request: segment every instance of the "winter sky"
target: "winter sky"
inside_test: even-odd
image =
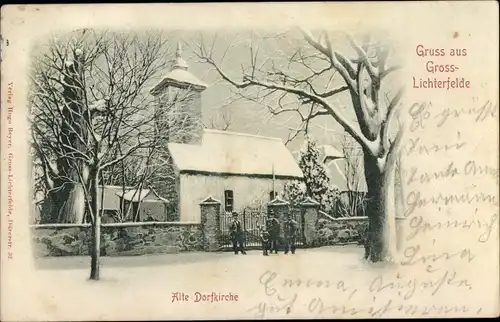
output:
[[[210,86],[202,93],[202,111],[204,123],[210,127],[214,119],[219,124],[221,114],[229,115],[231,120],[229,131],[277,137],[287,141],[291,129],[299,128],[300,122],[295,113],[287,113],[272,117],[267,106],[236,97],[234,87],[221,79],[217,71],[209,64],[201,62],[194,52],[201,35],[208,49],[213,48],[213,58],[227,74],[237,81],[242,81],[242,67],[248,67],[251,61],[250,48],[258,52],[257,65],[273,66],[292,74],[297,78],[305,78],[311,74],[311,70],[289,66],[289,59],[299,48],[306,54],[316,53],[305,41],[297,30],[256,30],[226,31],[209,30],[200,32],[171,30],[162,30],[162,34],[167,38],[166,59],[172,62],[178,42],[182,42],[182,55],[189,65],[189,71]],[[322,116],[314,119],[309,125],[309,134],[321,144],[330,144],[340,149],[340,139],[345,131],[329,116]],[[345,91],[328,100],[338,106],[341,114],[351,121],[355,119],[348,92]],[[332,32],[330,36],[335,49],[351,59],[356,57],[346,38],[338,32]],[[343,86],[344,82],[338,74],[331,77],[332,73],[328,72],[327,77],[316,82],[319,91],[326,91]],[[302,146],[303,138],[302,134],[288,144],[289,150],[296,151]],[[171,70],[167,69],[158,74],[149,84],[152,89]],[[320,61],[317,66],[309,66],[318,71],[326,66]],[[43,51],[43,47],[34,46],[34,51]]]
[[[190,71],[210,86],[202,93],[203,114],[204,122],[209,124],[211,119],[222,113],[227,113],[231,115],[232,122],[229,131],[248,133],[282,138],[286,142],[291,128],[296,128],[301,124],[293,113],[287,113],[271,118],[268,107],[254,102],[250,102],[240,99],[235,101],[234,87],[226,82],[220,80],[219,74],[209,65],[200,61],[193,51],[199,41],[199,34],[181,34],[180,38],[172,37],[172,43],[177,43],[179,38],[183,44],[183,57],[188,62]],[[203,32],[203,38],[206,46],[210,47],[214,44],[213,56],[216,63],[220,63],[224,52],[229,48],[221,66],[225,72],[238,81],[242,80],[241,65],[248,66],[250,62],[250,47],[259,48],[259,56],[261,62],[268,58],[277,66],[287,66],[288,60],[299,47],[306,44],[297,33],[284,34],[277,32],[253,31],[243,31],[241,32]],[[338,146],[339,135],[343,135],[343,130],[330,116],[319,117],[312,121],[310,131],[313,137],[323,143]],[[347,93],[338,96],[344,106],[343,113],[351,119],[353,118]],[[299,136],[287,146],[293,151],[299,149],[303,141],[303,136]],[[330,89],[342,86],[343,82],[338,74],[333,80]],[[310,72],[304,70],[300,71],[294,70],[294,74],[299,78],[308,76]],[[212,40],[217,33],[216,42]],[[175,51],[175,44],[171,48]]]

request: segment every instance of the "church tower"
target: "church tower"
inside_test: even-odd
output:
[[[181,127],[186,131],[176,131],[170,135],[170,142],[189,144],[199,144],[201,141],[204,127],[202,121],[202,107],[201,94],[208,86],[188,71],[188,64],[183,58],[181,44],[178,43],[174,65],[170,72],[149,92],[156,98],[159,108],[171,108],[176,110],[176,113],[171,113],[177,117],[180,123],[178,128]]]
[[[174,164],[167,148],[168,143],[195,144],[200,144],[202,139],[204,127],[202,121],[202,103],[201,96],[207,85],[200,80],[189,71],[187,62],[183,59],[181,46],[179,42],[172,69],[150,92],[155,98],[154,108],[161,109],[162,119],[155,120],[155,131],[162,136],[163,147],[160,151],[162,160],[168,160],[162,167],[155,172],[155,176],[159,176],[160,180],[154,179],[154,185],[157,192],[169,200],[169,208],[167,212],[167,221],[179,221],[179,183]]]

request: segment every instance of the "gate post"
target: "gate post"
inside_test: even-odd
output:
[[[201,217],[202,246],[204,251],[216,251],[220,249],[220,245],[219,245],[221,233],[220,226],[220,214],[221,202],[209,196],[204,200],[200,203]]]
[[[319,203],[313,199],[309,197],[305,198],[300,204],[302,209],[301,213],[303,218],[304,228],[303,226],[304,234],[304,243],[306,247],[310,247],[314,246],[314,244],[316,237],[316,225],[318,218]]]
[[[286,221],[289,210],[289,202],[286,202],[288,201],[282,199],[278,196],[268,204],[268,216],[276,218],[280,223],[280,241],[284,236],[284,222]]]

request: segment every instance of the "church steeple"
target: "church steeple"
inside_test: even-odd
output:
[[[170,139],[170,142],[189,144],[197,144],[201,142],[204,126],[202,120],[202,92],[207,88],[207,84],[201,81],[188,70],[188,65],[186,61],[182,56],[182,47],[180,42],[178,42],[175,54],[171,62],[171,69],[167,75],[150,91],[151,95],[155,96],[158,106],[169,108],[169,106],[179,106],[187,117],[185,121],[186,128],[191,129],[190,133],[186,133],[184,136]]]
[[[182,49],[181,42],[178,42],[176,53],[176,57],[174,67],[173,69],[179,69],[186,70],[187,72],[188,66],[187,62],[183,59],[182,54]]]
[[[188,70],[188,65],[186,61],[182,56],[182,47],[180,42],[178,42],[175,57],[172,68],[168,75],[158,84],[151,90],[151,94],[155,96],[160,94],[165,91],[168,87],[175,88],[189,89],[200,92],[206,89],[208,86],[191,73]]]

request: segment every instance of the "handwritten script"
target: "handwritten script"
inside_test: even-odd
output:
[[[379,268],[359,260],[355,270],[339,264],[330,273],[306,272],[295,273],[286,269],[265,271],[259,277],[258,282],[262,296],[260,301],[250,306],[247,311],[257,318],[285,318],[290,316],[304,318],[319,318],[460,316],[479,316],[483,309],[482,305],[471,300],[481,287],[474,273],[489,254],[485,251],[488,245],[498,243],[498,186],[499,180],[498,159],[485,157],[496,143],[486,140],[481,132],[473,129],[498,126],[498,104],[486,99],[472,97],[469,108],[451,108],[428,101],[413,103],[408,110],[410,135],[401,151],[404,161],[400,172],[403,207],[402,217],[405,225],[401,229],[403,244],[396,265]],[[325,267],[330,255],[335,257],[335,253],[325,253]]]
[[[398,272],[391,274],[371,274],[373,277],[365,283],[355,283],[355,278],[343,279],[329,279],[299,278],[283,275],[274,271],[266,271],[259,277],[259,283],[265,295],[263,300],[247,310],[256,318],[284,317],[300,309],[304,317],[343,317],[356,316],[383,317],[389,314],[393,314],[405,316],[436,315],[445,315],[451,312],[467,312],[473,310],[480,312],[481,308],[472,308],[464,304],[456,305],[422,305],[412,301],[417,294],[425,294],[432,297],[448,288],[453,288],[459,290],[470,291],[473,287],[467,279],[458,275],[455,271],[439,269],[433,270],[428,269],[425,277],[406,277]]]

